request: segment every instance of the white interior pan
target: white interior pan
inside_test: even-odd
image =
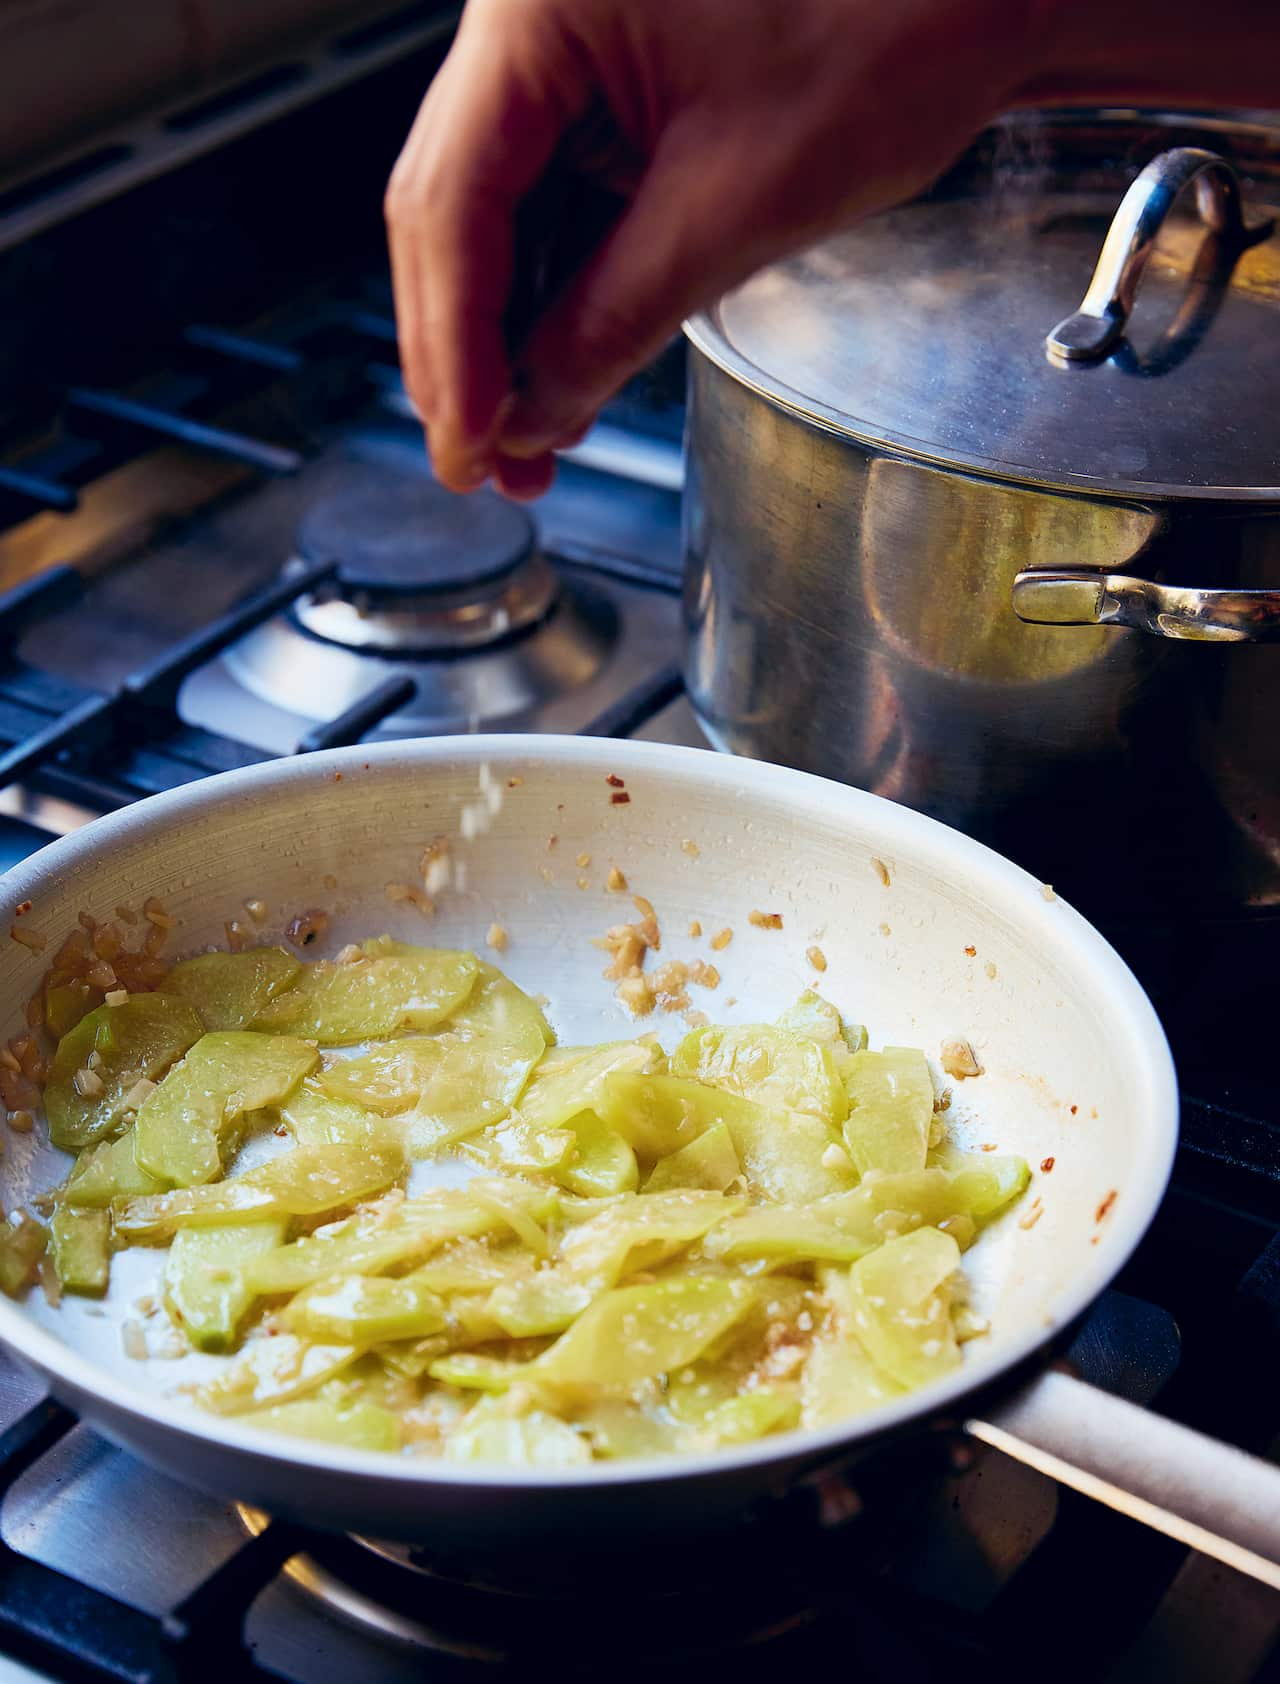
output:
[[[697,1000],[717,1023],[770,1019],[814,983],[880,1043],[919,1044],[936,1061],[944,1039],[968,1038],[986,1073],[954,1086],[949,1122],[964,1141],[1022,1153],[1036,1169],[1024,1204],[985,1233],[966,1261],[992,1332],[967,1345],[964,1369],[944,1382],[823,1432],[789,1434],[713,1455],[557,1472],[450,1466],[268,1435],[198,1411],[178,1390],[208,1358],[134,1360],[123,1353],[121,1324],[158,1277],[163,1252],[120,1253],[106,1303],[0,1300],[0,1339],[102,1432],[192,1485],[316,1524],[484,1549],[714,1522],[825,1463],[857,1457],[884,1435],[943,1415],[1113,1502],[1147,1502],[1147,1517],[1184,1537],[1197,1523],[1222,1535],[1194,1540],[1263,1576],[1280,1553],[1280,1471],[1205,1441],[1053,1373],[975,1419],[968,1398],[1043,1352],[1112,1278],[1141,1238],[1164,1192],[1176,1141],[1177,1095],[1170,1055],[1151,1005],[1119,958],[1081,917],[1020,869],[957,833],[887,801],[799,773],[688,749],[577,738],[497,736],[443,739],[334,751],[221,775],[120,811],[53,845],[12,871],[0,886],[0,931],[30,899],[22,925],[50,938],[43,957],[12,941],[0,989],[0,1033],[16,1033],[49,955],[83,909],[101,920],[154,894],[177,919],[175,953],[219,942],[250,899],[267,903],[261,936],[280,938],[292,917],[319,907],[331,916],[321,952],[385,931],[417,942],[482,948],[491,922],[510,934],[502,964],[525,989],[545,996],[559,1036],[574,1043],[658,1028],[669,1046],[684,1029],[677,1018],[631,1021],[614,998],[593,939],[632,910],[604,885],[612,865],[657,909],[666,957],[706,956],[708,933],[731,927],[718,991]],[[11,1210],[66,1172],[38,1129],[8,1138],[0,1165],[0,1199]],[[423,847],[448,834],[466,883],[443,896],[434,920],[388,897],[386,885],[417,881]],[[752,910],[782,914],[781,930],[752,926]],[[816,945],[828,963],[820,977],[805,954]]]

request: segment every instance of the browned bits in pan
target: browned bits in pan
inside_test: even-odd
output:
[[[716,935],[711,938],[710,945],[713,951],[721,951],[729,945],[733,938],[733,930],[727,927],[720,930]]]
[[[870,862],[873,869],[883,886],[887,888],[891,885],[891,876],[889,868],[883,860],[878,857],[872,857]]]
[[[755,927],[767,930],[781,930],[783,926],[783,916],[778,913],[767,913],[757,910],[752,910],[749,914],[749,923]]]
[[[1048,1156],[1042,1160],[1039,1167],[1042,1173],[1048,1174],[1052,1172],[1056,1159],[1052,1156]]]
[[[1101,1223],[1106,1217],[1114,1205],[1118,1196],[1117,1190],[1113,1189],[1107,1193],[1099,1204],[1095,1213],[1095,1221]]]
[[[974,1078],[983,1074],[984,1068],[977,1058],[972,1046],[967,1040],[956,1039],[943,1042],[941,1052],[941,1062],[943,1070],[949,1075],[958,1079]]]
[[[606,775],[605,780],[607,784],[616,789],[621,789],[625,787],[623,779],[614,773],[610,773]]]
[[[821,973],[828,969],[826,956],[820,947],[813,945],[806,949],[806,957],[812,968]]]
[[[631,795],[624,790],[616,790],[611,793],[611,803],[617,805],[628,804],[631,800]]]
[[[310,946],[326,933],[329,923],[329,915],[322,910],[314,909],[293,918],[285,930],[286,937],[292,944],[300,948]]]
[[[29,898],[19,903],[15,910],[15,916],[20,918],[32,910],[33,903]]]

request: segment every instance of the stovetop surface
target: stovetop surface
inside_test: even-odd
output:
[[[24,303],[27,332],[0,336],[0,589],[0,703],[0,868],[92,814],[211,772],[304,747],[395,734],[425,693],[439,710],[427,728],[555,729],[706,744],[679,686],[679,351],[617,402],[535,509],[539,546],[590,633],[514,672],[499,649],[492,671],[511,686],[499,707],[413,659],[343,659],[340,684],[303,675],[286,697],[259,682],[256,651],[301,650],[297,605],[326,584],[287,573],[302,516],[326,492],[376,470],[423,476],[426,465],[396,372],[388,290],[376,258],[378,189],[432,61],[424,48],[382,74],[192,165],[181,183],[153,183],[18,250],[3,282]],[[694,1659],[627,1659],[684,1628],[644,1602],[645,1562],[634,1564],[635,1617],[610,1644],[567,1608],[562,1640],[514,1663],[590,1677],[652,1671],[690,1680],[727,1663],[745,1680],[799,1665],[887,1680],[1115,1679],[1257,1684],[1280,1681],[1280,1598],[991,1452],[965,1473],[940,1462],[847,1530],[819,1537],[804,1516],[774,1515],[747,1562],[726,1555],[720,1588],[750,1613],[778,1603],[773,1636]],[[236,1511],[149,1470],[43,1399],[39,1384],[0,1358],[0,1646],[50,1677],[73,1679],[463,1679],[496,1670],[484,1644],[448,1631],[427,1656],[325,1612],[277,1560],[316,1542],[272,1526],[255,1545]],[[1280,1429],[1273,1377],[1280,1357],[1280,1119],[1270,1055],[1276,1006],[1277,921],[1266,913],[1208,921],[1183,908],[1165,924],[1101,921],[1153,996],[1169,1031],[1183,1086],[1183,1141],[1169,1194],[1144,1244],[1082,1329],[1070,1356],[1094,1382],[1253,1450],[1266,1451]],[[90,302],[66,278],[106,248],[114,259]],[[258,185],[285,175],[299,183],[285,205]]]

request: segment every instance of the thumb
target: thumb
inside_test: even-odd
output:
[[[530,456],[564,444],[632,374],[652,360],[678,331],[685,316],[750,273],[771,255],[745,227],[750,214],[739,169],[721,184],[729,172],[693,155],[690,146],[660,145],[629,206],[580,274],[550,306],[531,333],[522,358],[522,390],[501,431],[501,448],[513,456]]]

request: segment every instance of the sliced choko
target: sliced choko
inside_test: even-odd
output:
[[[498,1415],[475,1418],[475,1411],[446,1441],[445,1457],[451,1461],[480,1461],[513,1465],[558,1467],[578,1465],[592,1460],[589,1441],[555,1416],[535,1411],[520,1417]]]
[[[74,1209],[62,1204],[54,1212],[50,1226],[51,1254],[59,1282],[64,1290],[90,1296],[100,1296],[108,1289],[110,1269],[110,1219],[107,1210]]]
[[[672,1073],[718,1086],[766,1107],[809,1114],[831,1125],[840,1125],[850,1108],[831,1047],[785,1029],[763,1024],[728,1028],[709,1027],[693,1031],[679,1044],[671,1060]]]
[[[475,985],[480,965],[472,954],[444,949],[399,947],[349,963],[321,963],[305,966],[295,986],[272,999],[259,1013],[253,1026],[263,1031],[289,1033],[334,1045],[346,1045],[389,1036],[408,1030],[426,1031],[435,1027],[466,1000]]]
[[[171,1315],[198,1349],[217,1352],[233,1349],[240,1324],[258,1296],[249,1283],[247,1265],[280,1244],[285,1234],[285,1219],[179,1229],[169,1250],[164,1277],[164,1298]]]
[[[959,1249],[954,1239],[934,1228],[925,1228],[889,1241],[854,1264],[850,1272],[852,1322],[856,1334],[874,1362],[903,1387],[917,1387],[943,1376],[961,1362],[951,1315],[951,1278],[959,1266]]]
[[[363,1345],[390,1340],[418,1338],[441,1331],[447,1325],[448,1315],[442,1298],[411,1277],[394,1279],[354,1275],[331,1282],[314,1285],[295,1296],[282,1317],[290,1330],[308,1339],[340,1341]]]
[[[880,1052],[861,1051],[850,1060],[843,1076],[851,1107],[844,1127],[844,1138],[850,1156],[861,1175],[875,1168],[890,1172],[918,1170],[925,1168],[935,1095],[928,1064],[922,1053],[915,1049],[887,1048]]]
[[[202,1406],[219,1413],[238,1413],[286,1403],[309,1394],[356,1361],[362,1352],[353,1345],[308,1343],[288,1334],[248,1342],[233,1364],[197,1390],[196,1399]]]
[[[293,986],[302,969],[300,961],[280,947],[265,947],[236,952],[216,952],[199,955],[175,965],[166,980],[166,990],[190,1001],[209,1030],[236,1030],[248,1028],[276,996]]]
[[[249,1113],[283,1102],[318,1062],[317,1051],[301,1039],[239,1031],[206,1034],[140,1107],[133,1133],[137,1162],[149,1173],[178,1187],[193,1187],[222,1175],[224,1155],[235,1139],[237,1123]]]
[[[398,1450],[401,1440],[400,1420],[391,1410],[371,1400],[358,1397],[349,1403],[318,1395],[243,1413],[240,1417],[242,1424],[306,1439],[336,1443],[348,1448],[389,1452]]]
[[[331,1146],[293,1149],[248,1172],[220,1184],[181,1188],[168,1193],[116,1201],[112,1211],[115,1231],[133,1242],[162,1243],[179,1227],[246,1221],[270,1221],[289,1216],[314,1216],[338,1209],[386,1189],[403,1174],[405,1163],[399,1147],[386,1143],[376,1146]]]
[[[692,1276],[612,1290],[595,1299],[553,1346],[530,1367],[530,1378],[540,1385],[590,1394],[626,1391],[645,1380],[690,1363],[746,1313],[757,1297],[757,1287],[747,1280],[712,1276]]]
[[[299,1239],[249,1265],[249,1279],[264,1295],[297,1291],[315,1281],[328,1280],[350,1274],[373,1274],[422,1259],[447,1241],[489,1233],[502,1227],[502,1217],[491,1207],[480,1204],[461,1189],[440,1189],[404,1200],[392,1211],[352,1218],[337,1231]],[[548,1216],[555,1210],[555,1193],[516,1183],[535,1218]]]
[[[20,1298],[35,1278],[37,1267],[46,1250],[49,1238],[48,1229],[24,1211],[20,1211],[16,1217],[0,1224],[0,1287],[9,1297]]]
[[[146,1170],[137,1162],[134,1132],[132,1128],[115,1141],[103,1141],[81,1153],[71,1175],[60,1192],[61,1199],[70,1205],[86,1208],[107,1208],[115,1198],[154,1194],[165,1190],[170,1183]]]
[[[683,1188],[723,1191],[740,1177],[742,1170],[729,1129],[723,1121],[717,1121],[687,1145],[658,1161],[645,1184],[644,1191],[649,1194]]]
[[[533,1068],[545,1051],[551,1034],[539,1009],[525,994],[489,966],[483,964],[475,993],[440,1033],[391,1043],[354,1058],[335,1060],[318,1076],[319,1086],[331,1097],[397,1118],[407,1148],[413,1156],[425,1156],[505,1117],[520,1097]]]
[[[123,1128],[130,1097],[140,1079],[158,1080],[204,1033],[203,1023],[188,1001],[166,995],[143,993],[113,1006],[104,1004],[88,1014],[58,1043],[45,1092],[45,1109],[52,1143],[66,1150],[77,1150],[117,1133]]]

